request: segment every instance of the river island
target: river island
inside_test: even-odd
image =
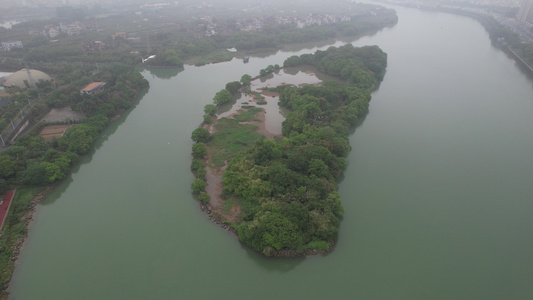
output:
[[[193,144],[191,169],[196,177],[190,186],[202,204],[202,210],[208,213],[213,220],[236,234],[241,242],[266,256],[290,257],[325,253],[333,248],[344,209],[336,187],[346,166],[344,158],[351,149],[348,138],[350,132],[367,112],[372,92],[383,79],[387,63],[386,54],[378,46],[368,46],[356,48],[349,44],[338,48],[331,47],[327,50],[288,58],[283,64],[284,68],[308,65],[314,66],[319,72],[338,78],[318,84],[306,84],[298,86],[286,84],[265,88],[262,93],[250,89],[251,77],[245,74],[240,81],[229,82],[224,89],[216,93],[211,104],[206,105],[203,125],[192,132]],[[268,134],[264,127],[265,120],[270,116],[260,106],[266,103],[265,97],[279,97],[279,105],[289,110],[279,135]],[[251,95],[250,100],[241,104],[234,114],[217,119],[216,108],[230,101],[240,91]],[[262,70],[257,80],[279,70],[281,66],[275,65]]]

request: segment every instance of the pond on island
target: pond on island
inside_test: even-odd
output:
[[[289,85],[300,86],[308,84],[319,84],[328,80],[336,80],[335,77],[319,73],[314,67],[308,66],[295,68],[286,68],[280,69],[264,77],[258,78],[252,81],[250,88],[252,93],[242,93],[233,101],[223,105],[219,109],[218,118],[228,117],[233,115],[244,106],[256,106],[264,109],[264,131],[262,125],[259,125],[258,132],[270,138],[276,135],[281,135],[282,125],[288,110],[278,105],[279,97],[279,93],[266,90],[268,88],[274,88],[281,85]]]
[[[368,115],[350,138],[353,149],[347,158],[348,165],[339,189],[345,211],[335,249],[326,256],[291,259],[268,259],[241,245],[236,238],[208,220],[191,194],[191,134],[202,122],[203,108],[227,82],[239,80],[244,73],[253,76],[269,65],[282,64],[287,57],[316,52],[314,47],[291,52],[280,51],[265,57],[251,57],[249,63],[238,60],[200,67],[186,66],[182,69],[149,69],[141,72],[150,82],[150,88],[133,110],[124,114],[105,131],[92,154],[83,158],[82,164],[39,205],[10,287],[11,299],[338,299],[533,299],[533,217],[533,84],[507,55],[493,46],[484,28],[474,20],[465,17],[396,7],[399,19],[398,25],[352,42],[356,46],[377,45],[388,54],[387,72],[378,90],[373,93]],[[276,102],[267,97],[268,113],[283,119]],[[274,74],[270,86],[290,80]],[[296,76],[305,82],[314,77],[303,72]],[[279,75],[293,73],[287,69]]]

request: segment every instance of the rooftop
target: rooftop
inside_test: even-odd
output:
[[[83,91],[90,91],[106,83],[104,82],[94,82],[92,83],[91,83],[82,89],[80,90]]]

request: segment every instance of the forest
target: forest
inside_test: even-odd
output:
[[[385,73],[387,62],[387,55],[375,45],[356,48],[348,44],[339,48],[331,47],[327,50],[288,58],[284,63],[284,67],[304,65],[313,65],[326,74],[337,76],[340,80],[326,82],[321,86],[308,85],[301,87],[286,85],[275,88],[280,94],[280,104],[291,110],[282,127],[283,138],[273,140],[248,137],[249,145],[244,150],[234,155],[223,174],[223,198],[238,202],[242,211],[238,223],[232,224],[238,234],[240,241],[267,256],[299,255],[313,250],[328,251],[334,245],[343,212],[340,196],[337,192],[337,184],[346,166],[344,157],[352,150],[347,137],[367,111],[371,92],[379,85]],[[193,139],[198,143],[193,146],[193,157],[205,143],[210,148],[212,140],[207,129],[200,127],[193,132]],[[205,174],[197,175],[203,166],[199,160],[197,156],[191,167],[197,176],[192,186],[194,192],[204,195],[205,184],[199,184]],[[209,201],[209,197],[202,196],[202,200]]]

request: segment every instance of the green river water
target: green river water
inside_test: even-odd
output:
[[[290,55],[315,52],[315,48],[251,58],[247,65],[240,60],[200,67],[186,66],[183,71],[164,69],[142,71],[151,87],[135,108],[110,126],[98,143],[96,149],[38,208],[10,287],[10,299],[416,299],[533,299],[533,84],[507,55],[492,46],[487,33],[476,21],[464,17],[396,7],[400,19],[397,25],[353,42],[357,46],[378,44],[388,55],[388,66],[384,81],[374,94],[366,120],[350,138],[353,149],[347,160],[349,164],[339,188],[345,211],[336,248],[327,256],[291,259],[267,259],[241,245],[236,238],[210,222],[201,212],[190,191],[191,132],[201,123],[204,105],[229,81],[238,80],[245,73],[255,75],[269,64],[281,64]]]

